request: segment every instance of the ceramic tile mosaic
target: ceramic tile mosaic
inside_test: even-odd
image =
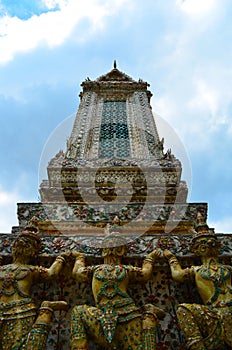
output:
[[[99,158],[126,158],[130,157],[130,149],[129,134],[127,122],[126,101],[104,101],[103,106],[101,125],[100,131],[99,148]]]

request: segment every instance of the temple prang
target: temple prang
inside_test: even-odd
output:
[[[164,152],[164,138],[160,139],[150,103],[151,92],[148,90],[149,84],[140,79],[136,81],[116,68],[115,62],[114,68],[108,73],[94,80],[87,79],[81,84],[82,88],[81,99],[71,134],[67,142],[66,149],[57,153],[50,161],[47,168],[48,180],[42,181],[40,188],[41,206],[37,204],[18,204],[19,226],[24,226],[39,209],[39,226],[41,232],[55,234],[71,232],[79,235],[92,233],[93,227],[104,229],[105,225],[113,220],[115,215],[119,216],[126,233],[133,235],[134,231],[151,234],[164,233],[183,234],[192,232],[197,213],[200,211],[205,218],[207,217],[207,205],[203,203],[187,203],[188,188],[186,182],[181,179],[182,169],[181,163],[170,151]]]

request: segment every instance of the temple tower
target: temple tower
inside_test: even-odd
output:
[[[66,150],[58,152],[50,161],[47,168],[48,180],[43,180],[40,187],[41,207],[39,212],[40,232],[78,234],[103,233],[104,228],[116,215],[120,219],[124,233],[131,235],[162,233],[192,233],[193,223],[199,210],[205,218],[207,214],[207,208],[205,204],[187,204],[187,184],[181,180],[182,167],[180,162],[170,151],[164,152],[164,138],[160,139],[150,103],[151,93],[148,89],[149,84],[140,79],[136,81],[124,73],[118,70],[114,61],[114,68],[108,73],[94,80],[87,79],[81,84],[80,103],[76,116],[71,134],[67,142]],[[29,218],[38,212],[38,205],[32,204],[19,204],[19,214],[27,210]],[[25,215],[19,215],[20,224],[25,225]]]

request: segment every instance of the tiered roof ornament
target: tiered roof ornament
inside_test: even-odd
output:
[[[96,80],[100,82],[101,81],[120,81],[135,82],[132,78],[117,69],[117,64],[115,59],[114,62],[114,67],[111,71],[104,75],[103,75],[96,79]]]

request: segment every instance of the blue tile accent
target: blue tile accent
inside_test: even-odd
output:
[[[126,158],[130,157],[130,149],[129,134],[127,122],[126,105],[126,101],[104,101],[103,108],[101,123],[100,135],[99,144],[99,158]]]

